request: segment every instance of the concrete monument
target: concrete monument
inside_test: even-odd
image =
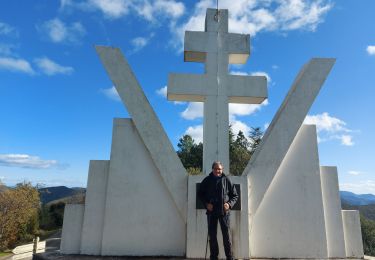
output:
[[[196,205],[196,186],[206,175],[189,177],[126,60],[118,48],[96,47],[100,58],[132,119],[115,119],[110,160],[90,161],[85,205],[66,205],[62,237],[61,252],[67,254],[146,256],[184,256],[190,258],[204,258],[207,234],[205,210],[198,209]],[[335,167],[320,166],[317,145],[316,128],[302,123],[334,63],[334,59],[315,58],[308,62],[301,70],[266,132],[260,145],[251,159],[242,176],[231,176],[232,182],[240,186],[241,211],[231,211],[232,239],[235,258],[305,258],[317,259],[340,258],[364,258],[358,211],[341,211],[338,184],[337,171]],[[228,75],[228,64],[245,63],[250,53],[249,35],[228,33],[228,10],[207,9],[205,32],[185,32],[184,61],[205,62],[205,71],[204,75],[182,74],[170,74],[168,85],[168,99],[204,102],[204,174],[209,173],[211,161],[220,160],[229,168],[228,124],[228,103],[240,103],[259,104],[267,97],[266,78]]]

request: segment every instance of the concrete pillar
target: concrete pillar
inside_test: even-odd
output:
[[[337,171],[336,167],[321,166],[320,169],[322,191],[325,221],[328,253],[328,257],[333,258],[345,258],[345,245],[342,220],[341,207],[341,202],[339,192],[338,178]]]
[[[84,213],[84,204],[65,204],[64,217],[62,232],[61,243],[60,248],[60,252],[64,254],[80,254],[81,241],[82,225]]]
[[[364,256],[362,237],[359,212],[356,210],[342,210],[343,227],[344,233],[345,245],[346,257],[351,258],[363,258]]]
[[[81,253],[89,255],[101,255],[101,250],[102,238],[104,221],[105,207],[107,184],[109,164],[109,161],[92,160],[90,163],[85,202],[85,211],[83,223],[81,242]]]

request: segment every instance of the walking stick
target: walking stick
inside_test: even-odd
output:
[[[207,230],[207,238],[206,243],[205,256],[205,260],[207,259],[207,253],[208,243],[208,239],[209,235]]]
[[[209,215],[207,215],[208,224],[207,233],[206,245],[205,254],[205,260],[207,259],[207,250],[208,246],[209,234],[210,220],[211,216]]]

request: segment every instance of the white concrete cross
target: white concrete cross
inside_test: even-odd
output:
[[[249,35],[228,33],[228,10],[207,9],[204,32],[190,31],[185,31],[184,54],[184,61],[197,62],[205,62],[205,74],[169,74],[168,89],[167,95],[169,100],[204,102],[203,160],[203,173],[208,174],[211,170],[211,166],[212,162],[218,160],[223,163],[227,173],[229,172],[229,135],[228,130],[229,122],[228,103],[261,104],[267,97],[267,84],[266,77],[262,76],[241,76],[228,74],[228,64],[245,64],[250,54],[250,39]]]

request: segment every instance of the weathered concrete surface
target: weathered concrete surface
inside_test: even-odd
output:
[[[253,216],[251,225],[250,242],[250,246],[251,258],[327,258],[327,247],[320,177],[320,172],[317,143],[316,126],[311,126],[303,125],[298,132],[283,160],[265,195],[263,200],[256,213],[249,211]],[[251,189],[255,188],[253,183],[250,182]]]
[[[115,119],[114,123],[111,153],[109,169],[102,246],[102,255],[165,256],[184,256],[186,248],[186,224],[180,216],[166,185],[157,168],[136,127],[131,119]]]
[[[363,247],[361,229],[359,212],[356,210],[342,210],[342,215],[343,225],[345,244],[346,257],[351,258],[363,258],[364,254]]]
[[[150,105],[131,69],[129,65],[118,48],[104,47],[96,46],[96,50],[114,85],[118,93],[132,118],[137,129],[158,170],[158,171],[166,186],[168,192],[170,193],[182,219],[186,222],[187,194],[187,174],[171,143],[154,111]]]
[[[81,253],[91,255],[101,255],[101,249],[103,229],[105,208],[107,183],[109,167],[110,161],[104,160],[91,160],[89,167],[89,171],[85,201],[85,208],[81,241]]]
[[[189,176],[188,203],[187,241],[186,258],[204,258],[205,256],[207,233],[207,223],[206,210],[196,209],[196,184],[202,182],[205,176]],[[232,183],[241,185],[241,195],[242,211],[231,211],[230,221],[231,221],[232,248],[235,259],[249,259],[249,237],[248,214],[248,201],[247,197],[248,191],[248,187],[247,178],[236,176],[230,176]],[[220,226],[219,224],[217,236],[219,245],[219,258],[225,258],[225,257]],[[209,259],[210,251],[208,245],[207,256]]]
[[[207,9],[204,32],[193,32],[189,31],[185,32],[184,54],[185,61],[201,62],[205,62],[205,74],[201,75],[185,74],[170,74],[168,82],[168,91],[167,95],[169,100],[190,101],[204,102],[203,157],[203,173],[208,174],[211,170],[211,163],[218,160],[222,162],[224,166],[229,166],[229,135],[228,130],[229,122],[228,103],[237,103],[258,104],[263,102],[267,96],[267,86],[266,77],[262,76],[248,76],[228,75],[228,65],[231,63],[246,63],[248,57],[250,53],[250,36],[241,34],[228,33],[228,10]]]
[[[322,166],[320,168],[320,173],[322,189],[322,193],[324,210],[325,221],[327,242],[328,253],[328,257],[333,258],[345,258],[345,245],[343,227],[342,217],[341,210],[341,201],[339,191],[338,176],[336,167]]]
[[[249,175],[251,186],[251,193],[250,212],[255,213],[270,185],[283,160],[312,104],[334,63],[335,59],[314,58],[302,68],[291,88],[268,128],[259,146],[253,155],[243,173]]]
[[[61,244],[60,249],[61,253],[68,254],[79,254],[80,252],[81,239],[82,227],[84,212],[84,204],[66,204],[64,212],[64,218],[63,222]]]

